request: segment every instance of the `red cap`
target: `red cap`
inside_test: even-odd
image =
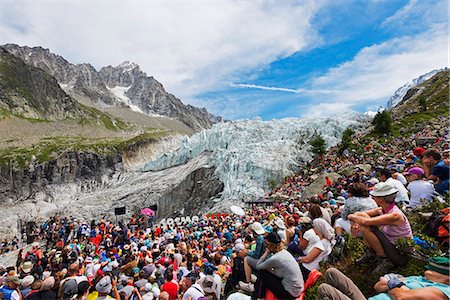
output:
[[[416,148],[413,150],[413,153],[416,157],[417,156],[421,155],[425,152],[427,151],[423,148],[420,147]]]

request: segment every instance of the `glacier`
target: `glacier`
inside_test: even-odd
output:
[[[228,204],[263,196],[269,189],[269,182],[273,180],[278,182],[287,176],[292,175],[302,162],[306,162],[312,159],[311,147],[308,142],[318,133],[325,139],[327,147],[335,146],[340,140],[343,132],[347,127],[356,128],[365,126],[370,117],[354,112],[350,112],[325,118],[306,119],[290,118],[265,121],[258,119],[222,122],[214,125],[210,129],[204,130],[190,137],[185,137],[178,148],[168,152],[144,164],[140,171],[144,172],[153,171],[158,171],[184,164],[205,152],[210,152],[208,164],[215,167],[217,175],[224,185],[222,199]]]

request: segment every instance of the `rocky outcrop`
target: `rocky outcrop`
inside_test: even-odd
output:
[[[42,163],[32,162],[23,168],[12,165],[6,166],[0,166],[0,205],[7,201],[19,201],[27,199],[34,198],[37,193],[45,191],[48,185],[69,183],[87,181],[101,183],[105,176],[110,177],[117,171],[122,171],[122,155],[102,156],[94,153],[76,152],[67,152],[62,154],[58,158]]]
[[[211,114],[204,108],[200,109],[189,105],[185,105],[173,95],[166,92],[162,84],[142,71],[136,63],[124,62],[116,67],[108,66],[98,71],[90,64],[73,65],[60,56],[40,47],[22,47],[12,44],[8,44],[3,47],[30,65],[40,68],[56,78],[60,84],[65,86],[66,90],[88,98],[95,103],[100,102],[113,106],[136,106],[143,112],[150,115],[154,114],[161,115],[177,119],[196,131],[209,127],[213,124],[221,121],[222,119]]]
[[[17,234],[19,225],[31,221],[39,223],[55,213],[62,213],[86,220],[103,218],[114,219],[114,208],[125,206],[127,217],[143,208],[154,204],[158,205],[157,215],[158,219],[183,213],[187,216],[206,213],[220,195],[223,189],[223,185],[215,174],[215,169],[208,164],[209,153],[205,153],[185,164],[157,172],[121,172],[114,160],[98,160],[92,157],[82,164],[92,166],[88,168],[77,169],[74,160],[70,163],[61,163],[67,159],[59,161],[63,166],[58,167],[56,163],[50,165],[42,171],[35,172],[45,177],[49,174],[53,174],[57,177],[34,193],[20,193],[21,198],[5,199],[0,204],[0,238],[10,238]],[[63,178],[73,177],[78,172],[80,176],[87,175],[87,179],[74,182],[64,182]],[[15,185],[17,192],[21,186]]]
[[[7,51],[0,47],[0,105],[5,110],[13,114],[28,118],[52,120],[70,118],[77,118],[83,116],[83,110],[78,103],[66,94],[60,87],[54,77],[49,75],[41,69],[27,65],[20,59],[12,55]]]
[[[215,168],[210,166],[204,166],[191,173],[182,181],[176,186],[163,195],[156,204],[158,204],[158,217],[165,217],[202,215],[206,211],[213,208],[215,202],[213,201],[215,198],[220,199],[219,196],[222,192],[224,188],[223,184],[215,173]]]

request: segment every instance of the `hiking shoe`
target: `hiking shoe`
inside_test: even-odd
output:
[[[345,237],[343,235],[340,235],[336,236],[336,246],[340,246],[340,245],[345,243]]]
[[[257,279],[257,276],[255,274],[251,274],[251,283],[256,283]]]
[[[360,265],[373,261],[376,257],[375,253],[371,250],[370,249],[366,249],[365,254],[360,258],[355,261],[356,266],[357,265]]]
[[[394,266],[390,259],[386,257],[379,257],[376,262],[377,266],[372,272],[373,275],[381,276],[386,274],[389,273]]]
[[[244,291],[245,292],[249,293],[253,293],[255,291],[254,286],[254,284],[252,283],[245,283],[241,281],[239,281],[239,285],[240,289]]]

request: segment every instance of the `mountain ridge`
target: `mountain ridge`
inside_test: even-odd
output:
[[[42,69],[56,78],[59,83],[64,86],[69,93],[73,93],[87,97],[95,103],[101,102],[109,106],[128,106],[133,105],[137,107],[144,113],[150,115],[160,115],[177,119],[196,131],[211,127],[212,124],[222,121],[221,117],[214,116],[205,109],[183,104],[181,100],[166,91],[161,83],[141,70],[137,63],[126,61],[115,67],[109,66],[103,67],[98,71],[91,65],[87,63],[73,65],[61,56],[41,47],[23,47],[13,44],[5,44],[4,48],[17,57],[21,58],[26,63]],[[122,99],[109,90],[116,87],[128,88]],[[123,101],[126,97],[129,101]]]

